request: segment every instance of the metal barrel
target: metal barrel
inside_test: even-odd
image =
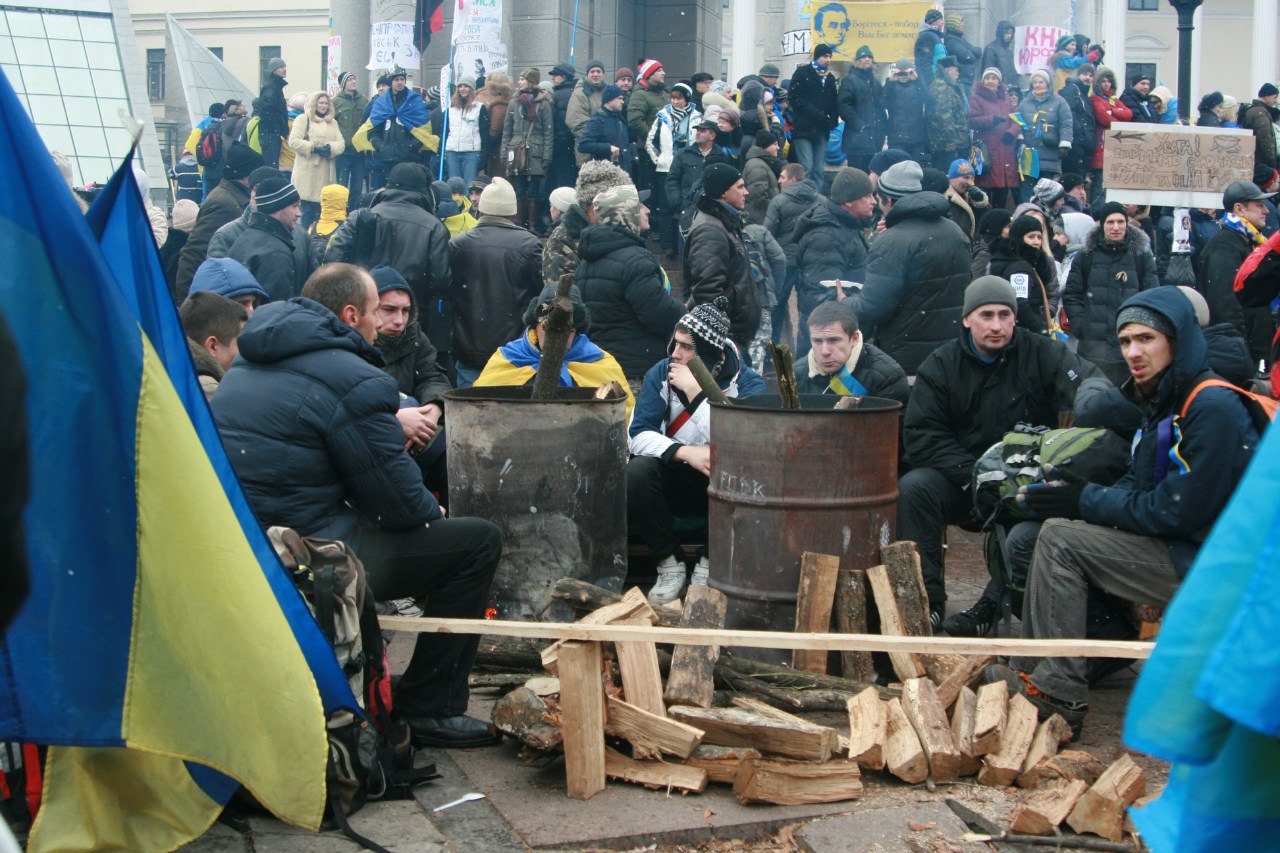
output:
[[[501,527],[504,549],[490,597],[498,618],[531,621],[574,621],[574,614],[565,603],[551,599],[551,592],[558,579],[572,576],[620,593],[627,569],[626,502],[625,471],[627,459],[626,412],[624,399],[593,400],[593,388],[561,388],[555,401],[531,401],[531,386],[457,389],[446,394],[450,516],[485,518]]]
[[[864,396],[856,409],[832,410],[833,398],[825,395],[801,395],[801,410],[783,410],[777,395],[759,395],[712,408],[708,536],[711,587],[721,590],[727,597],[726,628],[793,632],[802,551],[838,555],[842,572],[866,568],[879,563],[879,549],[890,542],[895,534],[900,402]],[[790,652],[780,650],[734,650],[769,662],[790,662]]]

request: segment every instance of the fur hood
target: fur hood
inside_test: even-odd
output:
[[[305,106],[305,114],[309,122],[331,122],[335,121],[335,111],[333,101],[326,91],[322,90],[313,93],[306,99]],[[315,109],[319,99],[321,96],[329,97],[330,105],[328,113],[322,117],[316,114]]]
[[[1124,242],[1125,249],[1136,254],[1140,254],[1150,251],[1150,240],[1144,231],[1130,223],[1127,227],[1127,232]],[[1106,246],[1101,222],[1087,235],[1083,250],[1091,252],[1100,249],[1106,250]]]
[[[1118,97],[1121,91],[1117,86],[1117,82],[1115,74],[1109,67],[1098,67],[1096,72],[1093,84],[1093,93],[1102,97],[1101,92],[1100,83],[1104,80],[1110,80],[1111,84],[1111,97]]]
[[[513,83],[506,75],[499,72],[495,72],[486,77],[485,86],[476,92],[475,99],[486,106],[496,103],[510,102],[515,90]]]

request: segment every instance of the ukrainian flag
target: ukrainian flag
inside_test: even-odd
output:
[[[25,519],[32,594],[0,644],[0,739],[50,744],[44,803],[30,836],[29,851],[172,850],[205,831],[239,784],[284,821],[318,828],[325,800],[325,710],[354,705],[332,653],[276,560],[235,481],[198,388],[173,307],[167,297],[128,159],[87,221],[80,214],[12,90],[0,77],[0,260],[0,307],[14,329],[29,386],[28,412],[33,476]]]

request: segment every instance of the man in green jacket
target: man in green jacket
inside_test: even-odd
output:
[[[348,213],[360,206],[360,199],[364,191],[365,167],[365,152],[357,151],[353,144],[353,136],[364,121],[364,115],[368,100],[357,91],[358,81],[355,73],[346,70],[339,75],[339,92],[333,99],[334,114],[345,144],[344,152],[335,159],[337,181],[349,189]]]
[[[657,59],[646,59],[638,64],[637,84],[628,101],[626,116],[630,140],[638,147],[638,156],[634,159],[633,172],[637,188],[642,190],[651,188],[654,174],[654,165],[647,154],[645,142],[659,111],[669,103],[669,93],[665,86],[665,69]]]

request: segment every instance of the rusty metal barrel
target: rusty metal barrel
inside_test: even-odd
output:
[[[625,472],[627,459],[626,414],[624,399],[593,399],[593,388],[560,388],[554,401],[532,401],[530,386],[458,389],[446,393],[450,516],[486,518],[503,529],[503,552],[490,598],[498,618],[531,621],[574,621],[574,615],[565,603],[551,599],[551,591],[559,578],[574,577],[620,593],[627,569],[626,502]]]
[[[709,586],[721,590],[727,598],[726,628],[793,632],[802,552],[808,551],[839,556],[841,573],[878,564],[880,548],[895,537],[900,402],[864,396],[857,408],[833,410],[831,396],[801,395],[801,410],[782,410],[778,395],[758,395],[711,409],[711,480],[709,488]],[[791,652],[782,650],[735,649],[739,653],[770,662],[790,662]]]

